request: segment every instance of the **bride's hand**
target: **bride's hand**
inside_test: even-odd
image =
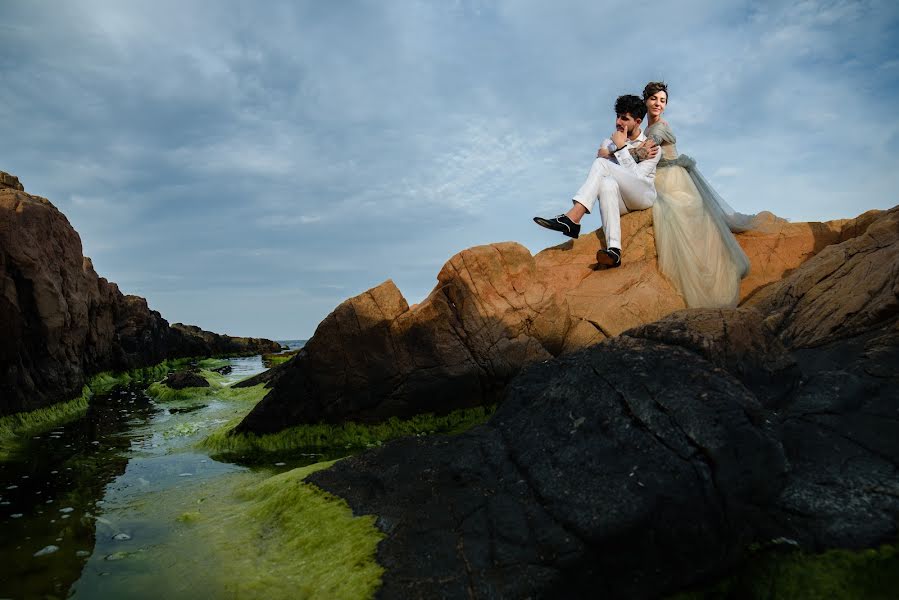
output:
[[[640,150],[646,153],[646,158],[655,158],[659,151],[659,146],[653,138],[647,138],[640,146]]]

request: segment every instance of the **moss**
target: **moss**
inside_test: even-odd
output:
[[[74,399],[31,411],[17,413],[0,418],[0,460],[5,460],[20,447],[21,441],[82,417],[87,411],[90,399],[95,395],[107,393],[116,387],[133,383],[145,383],[165,376],[168,371],[188,364],[193,359],[176,359],[165,361],[156,365],[118,373],[104,372],[93,375],[83,387],[80,395]]]
[[[278,475],[256,472],[236,472],[211,480],[193,482],[148,495],[142,505],[146,521],[164,524],[159,530],[164,536],[148,545],[142,557],[131,557],[127,577],[103,582],[104,586],[117,585],[121,588],[78,589],[90,598],[103,590],[110,598],[120,591],[153,590],[154,597],[188,597],[203,589],[203,597],[220,598],[318,599],[353,600],[371,598],[379,587],[383,570],[375,561],[376,546],[384,536],[374,525],[375,516],[355,517],[345,502],[304,481],[310,473],[334,464],[330,462],[295,469]]]
[[[704,589],[688,591],[671,597],[672,600],[722,599],[736,597],[761,600],[778,598],[813,599],[821,598],[851,600],[896,598],[899,587],[899,544],[889,544],[879,548],[859,551],[843,550],[832,550],[819,554],[811,554],[797,550],[792,551],[783,549],[761,551],[751,558],[734,574]]]
[[[336,451],[356,450],[374,446],[395,438],[412,435],[455,434],[486,421],[494,411],[496,407],[478,407],[458,410],[446,415],[423,414],[407,419],[392,418],[385,422],[371,425],[355,423],[302,425],[289,428],[275,434],[261,435],[233,433],[234,422],[209,436],[200,445],[206,449],[224,455],[235,455],[251,459],[255,457],[264,458],[274,455],[287,455],[302,451],[314,451],[330,453]]]
[[[290,360],[300,350],[298,349],[279,353],[267,354],[262,355],[263,364],[268,368],[284,363]]]
[[[85,385],[80,396],[67,402],[58,403],[47,407],[28,412],[22,412],[0,418],[0,460],[5,460],[17,449],[23,438],[28,438],[79,418],[85,414],[88,408],[89,400],[92,394],[91,389]]]
[[[228,380],[228,377],[217,372],[202,368],[197,373],[211,385],[207,387],[191,387],[180,389],[174,389],[162,382],[153,383],[146,390],[146,394],[158,400],[164,402],[191,400],[200,400],[213,395],[225,400],[256,401],[260,400],[264,394],[258,386],[247,388],[233,388]],[[205,366],[202,364],[212,361],[202,361],[199,366]]]

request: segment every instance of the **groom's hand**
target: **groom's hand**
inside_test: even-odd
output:
[[[621,131],[617,130],[611,135],[611,140],[615,145],[617,149],[621,149],[627,142],[627,135],[626,131]]]

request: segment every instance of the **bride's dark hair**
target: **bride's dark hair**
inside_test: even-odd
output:
[[[668,92],[667,84],[663,82],[649,82],[645,87],[643,93],[643,97],[644,101],[651,97],[653,95],[661,91],[665,92],[667,98]]]

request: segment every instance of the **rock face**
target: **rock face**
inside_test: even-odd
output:
[[[377,559],[386,569],[381,598],[560,597],[657,597],[721,573],[741,560],[748,546],[783,538],[810,550],[870,547],[896,538],[899,515],[899,310],[896,303],[899,290],[899,208],[875,220],[864,233],[822,251],[779,282],[757,292],[744,308],[725,310],[683,310],[593,347],[530,367],[513,380],[500,407],[488,423],[456,437],[406,438],[346,460],[309,478],[319,486],[346,499],[356,514],[375,514],[386,537],[379,546]]]
[[[425,412],[442,412],[497,400],[513,376],[527,365],[584,348],[634,327],[649,323],[685,307],[682,299],[657,268],[651,211],[640,211],[621,218],[626,244],[622,268],[598,271],[592,269],[602,236],[601,230],[531,256],[526,248],[511,242],[475,247],[454,255],[439,273],[437,286],[421,304],[410,307],[391,280],[343,303],[323,321],[302,352],[271,377],[272,390],[240,426],[241,431],[270,432],[298,423],[380,420]],[[751,298],[770,282],[778,281],[824,248],[862,234],[881,214],[874,210],[855,219],[821,223],[786,223],[773,217],[763,230],[737,236],[752,261],[752,273],[742,284],[742,298]]]
[[[172,389],[178,390],[195,387],[209,387],[210,385],[208,381],[200,375],[196,373],[188,371],[183,371],[169,374],[163,382],[165,384]]]
[[[144,298],[122,294],[116,285],[97,275],[90,260],[83,256],[80,238],[64,216],[47,199],[27,194],[18,179],[0,171],[0,346],[0,415],[39,408],[78,396],[87,376],[106,370],[120,371],[154,364],[170,357],[222,354],[268,352],[279,347],[276,342],[221,336],[186,326],[170,327],[158,312],[150,310]]]

